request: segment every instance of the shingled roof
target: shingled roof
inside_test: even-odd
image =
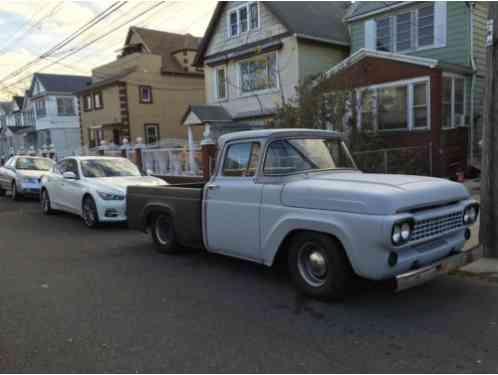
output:
[[[33,77],[33,83],[35,80],[35,78],[39,80],[47,92],[72,93],[81,89],[91,82],[91,77],[86,76],[68,75],[51,74],[41,73],[35,73]],[[32,91],[32,88],[29,89]]]
[[[185,73],[185,70],[173,55],[178,51],[187,50],[193,50],[197,52],[201,39],[190,34],[179,34],[155,30],[132,26],[129,30],[125,44],[128,45],[131,39],[132,33],[137,33],[151,54],[162,56],[162,71],[168,73]],[[203,75],[199,72],[191,72],[190,73]]]
[[[388,1],[390,2],[382,1],[359,1],[352,4],[350,11],[345,17],[346,21],[352,19],[350,18],[355,18],[365,16],[374,12],[379,12],[389,8],[396,7],[402,5],[407,2],[395,1]]]
[[[307,39],[346,47],[350,45],[350,40],[347,28],[344,24],[343,19],[351,3],[342,1],[335,2],[329,1],[322,2],[314,1],[281,1],[268,2],[262,2],[272,13],[287,29],[291,33],[302,39]],[[215,30],[216,25],[222,13],[227,2],[219,1],[211,19],[195,60],[193,65],[201,66],[205,56],[209,42]]]

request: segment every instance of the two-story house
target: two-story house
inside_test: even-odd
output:
[[[329,70],[327,74],[341,77],[343,83],[360,89],[362,103],[358,115],[358,125],[368,130],[375,130],[382,134],[388,144],[399,147],[428,145],[433,176],[448,176],[465,169],[468,160],[477,150],[477,144],[481,136],[481,124],[485,62],[485,33],[488,5],[483,2],[355,2],[344,19],[351,33],[351,55]]]
[[[284,2],[242,2],[231,1],[218,3],[201,44],[195,62],[195,66],[204,68],[206,79],[206,105],[200,106],[193,105],[185,114],[182,122],[183,126],[207,128],[215,139],[220,133],[264,126],[270,122],[278,107],[291,101],[296,95],[296,86],[308,78],[326,70],[348,56],[350,43],[347,28],[342,21],[349,2],[316,2],[310,1]]]
[[[188,130],[179,126],[181,117],[190,103],[199,104],[204,103],[204,74],[202,69],[195,68],[192,64],[201,40],[189,34],[184,35],[135,27],[130,27],[125,42],[120,54],[115,61],[92,70],[92,83],[79,91],[81,120],[81,133],[83,145],[93,148],[100,145],[102,141],[119,145],[126,138],[133,143],[138,138],[142,138],[143,142],[150,145],[181,145],[185,144],[188,136]],[[192,139],[197,135],[191,134]]]
[[[22,96],[14,96],[11,101],[0,103],[0,157],[5,158],[13,152],[17,152],[25,149],[29,147],[26,142],[26,135],[32,129],[24,124],[22,109],[26,98]]]
[[[80,149],[80,135],[77,97],[73,93],[90,83],[90,77],[82,76],[34,73],[29,91],[29,97],[24,102],[25,106],[21,107],[25,123],[31,130],[26,136],[30,143],[37,150],[52,145],[58,159],[73,154]]]

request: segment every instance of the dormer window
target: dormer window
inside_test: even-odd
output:
[[[259,10],[257,1],[249,4],[245,4],[233,10],[229,14],[228,21],[229,37],[235,37],[242,33],[248,32],[250,30],[254,30],[259,28]]]

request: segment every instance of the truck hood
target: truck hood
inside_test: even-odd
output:
[[[104,193],[110,190],[114,192],[119,192],[125,194],[128,186],[156,186],[167,185],[167,182],[158,178],[150,176],[132,176],[128,177],[111,177],[93,178],[89,179],[94,187],[97,189],[102,189]]]
[[[382,215],[405,211],[412,209],[426,207],[469,198],[469,194],[466,188],[461,184],[438,178],[404,175],[372,174],[353,172],[345,173],[332,172],[310,175],[301,180],[288,183],[283,188],[281,198],[284,205],[295,207],[341,211],[355,213]]]

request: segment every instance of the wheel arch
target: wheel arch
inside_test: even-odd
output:
[[[152,220],[154,216],[161,213],[169,215],[174,224],[174,210],[168,206],[163,204],[151,203],[146,206],[143,210],[140,219],[141,226],[144,231],[148,231],[151,224],[151,220]]]

